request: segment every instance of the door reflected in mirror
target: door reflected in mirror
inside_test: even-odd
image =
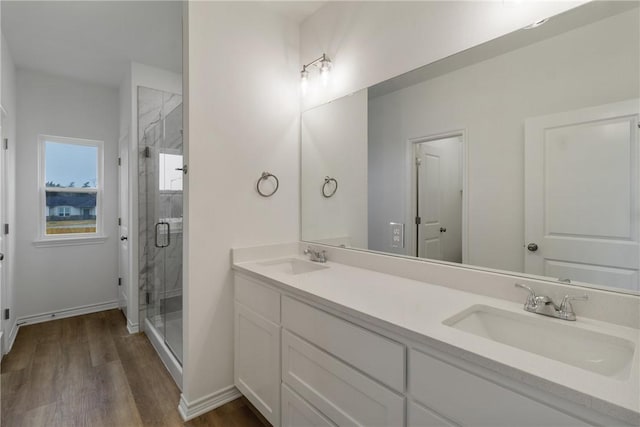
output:
[[[453,262],[462,263],[462,199],[463,195],[462,180],[462,135],[413,142],[414,159],[414,172],[415,180],[414,195],[416,210],[417,237],[416,256],[423,258]]]
[[[639,158],[638,125],[640,90],[640,17],[637,2],[592,2],[556,16],[537,28],[518,31],[302,113],[301,200],[301,240],[473,266],[622,291],[639,293]],[[319,192],[325,176],[336,177],[341,189],[329,200]]]

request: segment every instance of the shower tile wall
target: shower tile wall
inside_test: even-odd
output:
[[[180,311],[182,307],[182,220],[183,198],[182,191],[159,191],[158,153],[162,144],[163,149],[182,149],[181,121],[182,96],[144,87],[139,87],[138,91],[139,191],[139,285],[140,319],[149,318],[159,318],[161,313]],[[162,219],[171,224],[171,244],[164,253],[155,249],[154,234],[155,220]],[[146,292],[150,292],[150,304],[146,305]],[[163,335],[163,325],[159,323],[155,325]],[[151,157],[145,158],[145,150],[148,146]],[[176,108],[180,109],[179,114],[171,114]],[[164,263],[158,258],[165,256]],[[147,309],[153,313],[146,313]]]

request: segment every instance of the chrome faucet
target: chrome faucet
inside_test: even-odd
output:
[[[576,321],[576,316],[572,306],[571,301],[576,300],[588,301],[588,295],[575,296],[565,295],[560,305],[561,306],[556,305],[550,297],[542,295],[536,295],[534,290],[530,287],[522,284],[516,283],[514,286],[527,290],[529,293],[524,304],[524,310],[534,313],[557,318],[570,321]]]
[[[326,251],[324,250],[314,250],[310,247],[306,247],[308,248],[304,250],[304,255],[309,255],[310,260],[314,262],[326,263],[327,262]]]

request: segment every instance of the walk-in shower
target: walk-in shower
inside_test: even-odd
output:
[[[145,319],[145,331],[169,369],[176,376],[172,369],[181,371],[183,351],[182,330],[182,304],[183,202],[183,171],[182,96],[144,87],[138,87],[139,197],[139,255],[140,319]]]

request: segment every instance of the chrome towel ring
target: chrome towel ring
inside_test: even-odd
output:
[[[333,196],[336,192],[338,188],[338,183],[336,179],[328,176],[326,176],[324,180],[324,183],[322,187],[322,193],[325,198],[329,198]],[[333,189],[331,185],[330,185],[333,181]]]
[[[274,175],[268,172],[262,172],[261,176],[258,180],[256,184],[256,189],[259,194],[263,197],[270,197],[276,193],[279,187],[279,182],[278,178]],[[264,181],[270,179],[268,178],[273,178],[275,181],[275,188],[270,193],[266,193],[261,190],[261,183]]]

